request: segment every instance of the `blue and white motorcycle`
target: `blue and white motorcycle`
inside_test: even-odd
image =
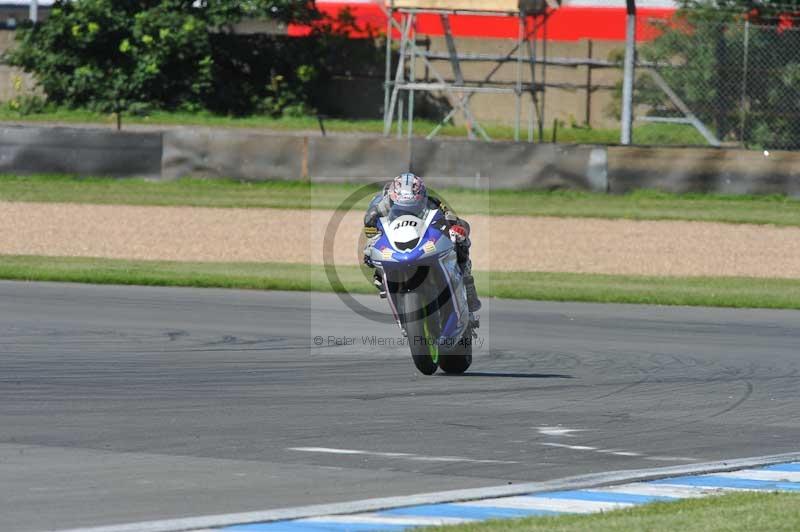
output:
[[[472,363],[472,341],[477,323],[471,321],[461,269],[458,265],[455,244],[450,240],[448,223],[439,209],[430,209],[421,217],[413,216],[394,206],[389,215],[380,219],[378,225],[379,235],[364,252],[382,276],[389,304],[396,321],[406,335],[414,363],[419,371],[426,375],[432,375],[440,368],[447,373],[464,373]]]

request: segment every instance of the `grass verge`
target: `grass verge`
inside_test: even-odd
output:
[[[694,532],[717,531],[737,532],[766,531],[794,531],[800,529],[800,495],[788,493],[768,493],[762,494],[744,493],[687,500],[678,502],[655,503],[631,509],[586,515],[568,515],[553,517],[542,517],[518,520],[494,521],[483,523],[423,529],[427,531],[454,532],[506,532],[537,531],[560,532],[607,532],[671,531]]]
[[[14,280],[76,282],[86,283],[173,286],[328,292],[338,291],[373,295],[369,270],[354,267],[337,267],[340,283],[334,291],[323,267],[303,264],[255,263],[197,263],[27,256],[0,256],[0,278]],[[800,280],[740,278],[684,278],[542,273],[476,272],[476,280],[480,293],[485,297],[537,300],[751,308],[800,309]]]
[[[123,130],[125,124],[177,126],[181,125],[211,127],[254,128],[282,131],[319,131],[319,122],[316,116],[274,118],[269,116],[255,116],[237,117],[211,114],[207,112],[193,113],[156,111],[144,116],[123,116]],[[116,125],[115,116],[84,110],[54,109],[46,112],[30,114],[22,114],[7,107],[0,107],[0,121],[31,122],[47,122]],[[691,126],[676,124],[645,124],[634,127],[634,137],[637,144],[669,145],[707,145],[705,139]],[[620,138],[619,129],[596,129],[585,127],[562,127],[556,130],[555,141],[562,143],[617,144]],[[324,122],[326,130],[331,132],[383,134],[384,126],[382,119],[361,120],[326,118]],[[514,140],[514,128],[510,125],[488,123],[483,126],[493,140]],[[437,122],[417,118],[414,123],[416,135],[426,136],[436,127]],[[466,137],[466,127],[449,125],[440,130],[439,136]],[[546,129],[543,136],[545,143],[553,140],[553,129]]]
[[[460,214],[544,216],[647,220],[683,220],[800,226],[800,200],[779,196],[733,196],[690,194],[681,195],[642,191],[626,195],[613,195],[568,191],[549,192],[494,190],[482,191],[460,188],[436,190]],[[176,181],[155,182],[138,179],[84,178],[54,175],[26,176],[0,175],[0,200],[12,201],[215,207],[323,209],[339,209],[347,197],[360,189],[360,185],[313,184],[301,182],[272,181],[253,183],[228,180],[184,179]],[[369,198],[365,197],[352,208],[365,209]]]

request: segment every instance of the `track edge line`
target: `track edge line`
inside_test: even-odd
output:
[[[568,477],[547,481],[417,494],[413,495],[368,499],[339,503],[333,503],[269,510],[141,522],[128,524],[55,530],[49,532],[180,532],[256,523],[378,511],[427,504],[438,504],[523,495],[540,492],[595,488],[632,482],[657,480],[676,476],[709,474],[791,462],[800,460],[800,452],[781,454],[667,467],[616,471]]]

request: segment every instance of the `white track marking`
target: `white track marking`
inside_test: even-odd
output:
[[[590,513],[632,507],[632,503],[626,503],[591,501],[572,499],[561,499],[533,496],[517,496],[503,498],[474,501],[467,503],[471,506],[492,507],[529,510],[537,510],[574,513]]]
[[[572,445],[556,443],[546,442],[545,443],[541,443],[541,445],[545,446],[562,448],[566,448],[571,450],[588,451],[595,451],[599,450],[595,447],[578,445]]]
[[[582,432],[586,429],[571,429],[558,426],[559,427],[542,426],[540,427],[536,427],[536,430],[541,434],[547,436],[553,436],[557,437],[562,436],[570,437],[575,432]]]
[[[643,459],[653,461],[676,462],[689,462],[698,461],[695,458],[683,457],[657,456],[647,456]]]
[[[604,454],[627,457],[640,457],[647,460],[658,461],[691,462],[696,461],[696,459],[684,457],[667,457],[663,456],[653,457],[649,457],[641,453],[616,449],[603,449],[595,447],[582,445],[570,445],[561,443],[549,442],[541,442],[540,445],[552,447],[563,448],[578,451],[589,451]]]
[[[365,453],[362,451],[345,449],[341,449],[318,447],[292,447],[287,450],[294,451],[306,452],[319,453],[338,454],[351,455],[359,455]]]
[[[591,451],[603,454],[609,454],[621,456],[636,457],[643,456],[639,453],[612,449],[602,449],[590,446],[578,445],[572,445],[549,442],[544,442],[540,444],[544,446],[571,449],[569,450],[586,451]]]
[[[723,494],[729,490],[721,489],[697,488],[685,486],[668,486],[656,484],[640,483],[633,483],[624,485],[592,489],[587,491],[605,493],[621,493],[635,495],[672,497],[677,498],[697,498],[712,495],[718,495]]]
[[[726,477],[740,479],[753,480],[793,482],[800,482],[800,472],[760,470],[747,469],[738,471],[722,473],[717,473],[713,476]]]
[[[304,519],[297,522],[319,523],[323,522],[347,524],[390,525],[413,526],[433,526],[454,525],[472,522],[476,520],[463,518],[398,516],[384,516],[371,513],[366,514],[326,516]]]
[[[693,487],[696,489],[707,491],[721,490],[727,492],[763,492],[764,490],[756,488],[742,488],[726,487],[712,486],[698,485]],[[659,484],[659,485],[671,487],[686,487],[686,485],[677,483],[675,484],[667,484],[669,479],[664,479],[665,484]],[[718,476],[715,472],[714,476]]]
[[[598,449],[597,452],[604,454],[610,454],[618,456],[639,457],[643,454],[634,452],[617,450],[615,449],[608,450]]]
[[[508,461],[484,459],[474,459],[462,457],[448,456],[428,456],[414,455],[409,453],[391,452],[384,452],[318,447],[293,447],[286,449],[290,451],[329,454],[372,456],[377,457],[402,459],[415,461],[434,462],[447,462],[445,463],[457,462],[495,464],[516,464],[519,462],[513,461]]]

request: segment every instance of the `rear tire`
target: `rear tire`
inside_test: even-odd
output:
[[[446,374],[463,374],[468,370],[472,362],[472,331],[469,327],[460,341],[456,346],[440,353],[439,362],[439,366]]]

